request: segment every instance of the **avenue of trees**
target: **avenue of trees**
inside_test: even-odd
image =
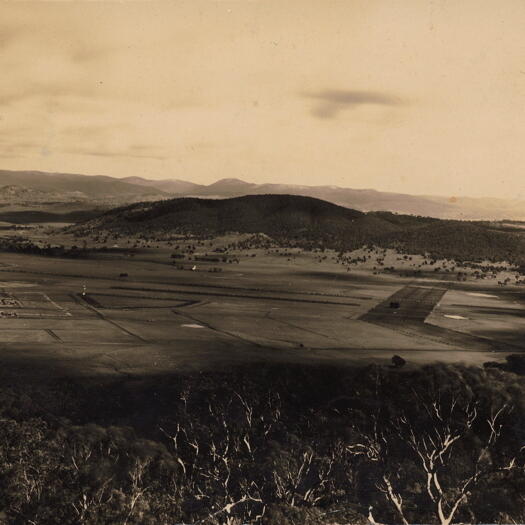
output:
[[[83,383],[57,380],[31,387],[3,381],[0,391],[0,524],[177,524],[237,525],[248,523],[279,525],[414,523],[525,523],[524,447],[525,443],[525,378],[512,358],[507,369],[436,365],[418,368],[395,366],[342,367],[285,365],[244,366],[230,370],[104,383],[92,380]]]

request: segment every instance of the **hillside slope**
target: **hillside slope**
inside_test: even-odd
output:
[[[333,242],[361,224],[360,219],[366,219],[365,214],[311,198],[286,195],[265,195],[263,196],[247,196],[222,200],[212,199],[182,198],[150,203],[140,203],[113,210],[91,221],[74,227],[73,231],[89,232],[91,230],[103,230],[132,235],[144,233],[168,234],[179,233],[202,235],[212,235],[234,232],[246,233],[255,232],[262,232],[277,238],[332,239]]]
[[[134,184],[110,177],[104,176],[92,176],[62,173],[49,173],[37,171],[14,171],[0,170],[0,187],[14,187],[41,192],[50,192],[55,200],[60,195],[65,197],[71,194],[77,199],[82,198],[92,200],[114,200],[120,202],[125,202],[131,200],[142,200],[151,195],[158,199],[168,195],[158,188]]]
[[[86,195],[81,192],[75,191],[49,191],[23,187],[16,185],[8,185],[0,187],[0,203],[7,204],[14,202],[21,204],[52,203],[61,203],[80,202],[86,199]]]
[[[197,193],[201,192],[206,186],[178,179],[174,179],[152,180],[133,176],[131,177],[126,177],[119,180],[132,184],[156,189],[175,195],[182,194],[187,195],[185,194]]]
[[[200,236],[225,234],[229,232],[250,233],[265,233],[280,242],[306,247],[332,248],[343,251],[351,250],[366,244],[374,244],[384,247],[393,247],[408,253],[424,253],[461,260],[508,260],[522,265],[525,260],[525,233],[502,231],[492,228],[489,224],[442,220],[425,217],[399,215],[385,212],[373,212],[367,213],[342,207],[314,198],[289,195],[251,195],[229,199],[211,199],[181,198],[149,203],[140,203],[112,210],[92,220],[73,226],[68,230],[79,236],[105,232],[122,235],[146,235],[167,236],[175,234],[187,234]]]

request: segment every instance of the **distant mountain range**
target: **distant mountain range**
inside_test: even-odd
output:
[[[142,185],[132,184],[120,179],[106,176],[90,176],[74,174],[54,173],[35,171],[14,171],[0,170],[0,199],[4,202],[8,201],[12,203],[27,202],[32,198],[37,202],[55,202],[59,200],[66,202],[77,201],[118,202],[122,203],[148,199],[161,199],[170,195],[155,187],[146,188]]]
[[[226,178],[209,185],[202,185],[180,180],[163,180],[157,181],[134,177],[121,179],[134,184],[160,189],[172,195],[213,198],[227,198],[245,195],[284,194],[308,196],[362,211],[389,211],[397,213],[426,216],[447,219],[470,220],[525,220],[525,200],[517,200],[490,198],[423,196],[378,191],[370,189],[354,189],[335,186],[310,186],[279,184],[255,184],[232,178]]]
[[[23,187],[15,185],[7,185],[0,187],[0,203],[10,203],[15,202],[21,204],[25,203],[29,205],[39,203],[62,203],[74,201],[84,200],[88,197],[80,191],[48,191],[27,187]]]
[[[362,211],[383,211],[448,219],[483,220],[525,220],[525,201],[488,198],[421,196],[384,192],[368,189],[361,190],[331,186],[310,186],[279,184],[255,184],[232,178],[226,178],[209,185],[202,185],[178,179],[152,180],[139,177],[116,178],[112,177],[30,171],[14,171],[0,170],[0,204],[16,204],[71,202],[111,206],[141,201],[159,200],[182,196],[221,199],[247,195],[284,194],[306,196],[320,199],[342,206]]]
[[[141,236],[169,238],[176,234],[188,234],[200,236],[214,236],[232,232],[264,234],[277,241],[307,248],[331,248],[341,251],[348,251],[369,244],[395,248],[408,253],[418,253],[461,260],[505,260],[523,264],[525,260],[525,232],[500,230],[495,223],[467,222],[394,214],[390,212],[362,212],[310,197],[266,194],[245,196],[227,199],[179,198],[148,203],[138,203],[114,209],[90,220],[70,227],[69,231],[80,237],[101,234]]]

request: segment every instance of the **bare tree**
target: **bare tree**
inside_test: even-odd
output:
[[[180,483],[174,483],[174,488],[184,486],[194,499],[206,503],[205,515],[196,523],[237,523],[238,518],[235,513],[239,514],[253,523],[260,521],[265,512],[261,488],[246,467],[257,463],[256,455],[262,439],[266,438],[280,416],[280,400],[278,396],[269,396],[264,410],[257,410],[252,401],[245,395],[234,391],[229,399],[224,401],[208,400],[206,408],[207,425],[205,429],[195,427],[194,419],[190,415],[169,432],[161,427],[161,431],[170,439],[182,472]],[[190,394],[186,392],[183,398],[184,410],[188,408]],[[174,495],[174,501],[183,499],[183,494]]]
[[[424,425],[405,413],[394,417],[382,423],[377,414],[372,416],[372,424],[368,431],[360,433],[358,441],[347,445],[347,452],[355,456],[359,456],[379,466],[380,475],[376,485],[404,525],[409,524],[406,500],[410,498],[411,489],[400,478],[400,466],[395,457],[395,450],[406,449],[412,461],[424,478],[424,490],[429,502],[427,510],[442,525],[451,525],[462,505],[466,504],[471,494],[481,480],[494,473],[512,470],[518,465],[515,457],[498,466],[491,458],[491,452],[500,436],[502,428],[502,418],[509,410],[507,404],[491,410],[487,416],[481,416],[478,403],[462,401],[453,396],[447,403],[438,398],[430,402],[421,400],[419,407],[425,413]],[[459,445],[472,446],[474,433],[478,443],[473,449],[471,464],[458,466],[458,455],[454,453]],[[371,523],[376,523],[371,506],[368,518]]]

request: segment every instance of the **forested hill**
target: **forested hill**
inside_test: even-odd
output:
[[[525,263],[525,234],[521,231],[503,231],[488,223],[444,220],[425,217],[395,214],[387,212],[362,212],[342,207],[314,198],[291,195],[250,195],[229,199],[213,199],[183,198],[136,204],[114,209],[94,219],[71,227],[70,231],[80,236],[103,232],[109,232],[121,235],[149,235],[162,236],[175,234],[218,235],[230,232],[249,233],[263,233],[280,242],[287,242],[306,247],[323,247],[341,250],[351,250],[366,244],[374,244],[385,247],[393,247],[412,253],[425,253],[464,260],[509,260],[521,264]]]
[[[139,203],[112,210],[93,220],[76,226],[75,230],[108,230],[128,234],[135,234],[144,232],[167,233],[187,233],[199,235],[228,233],[226,232],[255,233],[259,232],[281,238],[287,236],[304,235],[308,237],[327,236],[339,236],[357,228],[368,216],[364,213],[339,206],[314,198],[286,195],[253,195],[227,199],[180,198],[150,203]]]

